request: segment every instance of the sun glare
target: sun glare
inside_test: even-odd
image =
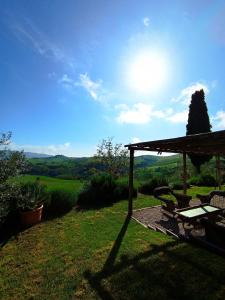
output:
[[[157,53],[146,52],[136,56],[131,63],[128,69],[128,83],[130,87],[138,92],[145,94],[148,94],[153,91],[161,88],[165,82],[167,78],[167,74],[168,70],[166,59],[161,54]]]

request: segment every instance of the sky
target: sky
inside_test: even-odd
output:
[[[56,155],[61,154],[78,157],[93,155],[102,139],[113,137],[114,142],[125,144],[182,136],[186,134],[186,126],[191,94],[196,90],[203,88],[213,131],[225,129],[225,1],[205,0],[170,1],[128,0],[59,0],[27,1],[0,0],[0,97],[1,111],[0,132],[13,131],[11,149]]]

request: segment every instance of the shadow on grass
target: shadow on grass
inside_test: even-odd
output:
[[[124,236],[127,230],[131,217],[127,217],[110,252],[108,257],[101,271],[95,273],[89,269],[84,272],[84,275],[93,289],[101,299],[161,299],[225,299],[225,264],[224,259],[199,248],[174,240],[168,242],[161,245],[150,245],[149,250],[132,257],[123,256],[119,262],[115,263],[118,252]]]
[[[12,212],[8,217],[5,222],[0,228],[0,249],[3,248],[12,237],[17,238],[18,235],[29,228],[34,226],[36,225],[27,226],[23,226],[20,221],[19,214],[18,212]],[[50,212],[45,209],[43,210],[43,214],[41,223],[56,219],[57,218],[61,218],[72,210],[72,208],[63,211],[55,212],[54,211]]]
[[[82,212],[92,210],[98,210],[104,208],[112,207],[113,205],[117,203],[118,202],[112,202],[108,203],[102,203],[96,204],[90,205],[92,204],[86,205],[88,204],[84,205],[78,204],[75,206],[76,211],[78,212]]]
[[[4,247],[7,243],[13,236],[17,237],[18,234],[24,230],[20,224],[19,217],[17,213],[13,212],[7,219],[5,223],[0,227],[0,249]]]

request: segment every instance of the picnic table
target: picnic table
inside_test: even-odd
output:
[[[207,204],[200,204],[202,205],[198,205],[181,209],[177,210],[176,211],[176,217],[182,221],[183,223],[183,228],[185,223],[188,223],[194,226],[194,229],[197,225],[201,224],[199,222],[200,219],[204,218],[213,220],[214,219],[220,214],[222,213],[223,209],[220,208],[213,205]]]

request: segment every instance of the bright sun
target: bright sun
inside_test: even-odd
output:
[[[161,88],[165,82],[167,78],[168,69],[166,59],[161,54],[157,53],[146,52],[140,54],[135,57],[130,66],[128,70],[128,83],[131,88],[143,94],[148,94],[153,91]]]

